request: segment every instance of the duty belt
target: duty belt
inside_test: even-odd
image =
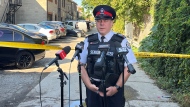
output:
[[[90,77],[90,81],[91,80],[98,82],[101,82],[101,79],[98,79]]]

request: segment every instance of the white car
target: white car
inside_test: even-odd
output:
[[[33,24],[27,23],[25,24],[17,24],[20,26],[30,31],[34,32],[38,32],[43,34],[46,35],[48,40],[51,40],[56,39],[57,36],[56,33],[55,29],[50,26],[46,25]]]
[[[67,21],[63,22],[66,24],[64,25],[69,25],[76,29],[83,30],[83,31],[88,32],[89,30],[87,21],[79,21],[69,20],[71,21]],[[78,28],[76,28],[76,27],[77,27]]]
[[[38,24],[43,25],[51,25],[58,28],[56,29],[59,29],[59,33],[58,37],[61,37],[66,36],[66,32],[67,34],[66,29],[63,22],[59,21],[43,21]]]

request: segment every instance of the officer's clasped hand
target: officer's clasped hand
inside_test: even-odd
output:
[[[106,89],[106,96],[112,96],[118,92],[119,91],[115,88],[117,87],[111,86],[107,88]],[[98,94],[102,97],[104,97],[104,93],[100,91],[98,91]]]

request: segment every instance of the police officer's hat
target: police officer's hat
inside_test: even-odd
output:
[[[94,8],[93,13],[93,14],[95,18],[95,20],[105,19],[109,19],[114,20],[116,16],[116,14],[115,10],[111,7],[107,5],[98,5],[98,6]]]

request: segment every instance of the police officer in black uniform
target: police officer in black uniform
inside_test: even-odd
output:
[[[86,87],[86,103],[87,107],[104,107],[104,97],[106,97],[106,102],[107,107],[124,107],[125,101],[125,99],[123,94],[122,77],[123,72],[124,74],[124,83],[126,82],[130,75],[128,71],[127,65],[120,56],[119,58],[116,51],[116,47],[127,47],[129,51],[127,55],[128,61],[131,63],[136,63],[137,61],[127,40],[123,35],[113,32],[111,29],[113,25],[113,20],[115,19],[116,15],[116,14],[115,10],[111,7],[107,5],[98,5],[98,6],[94,8],[93,13],[94,16],[96,21],[96,27],[98,31],[97,33],[87,36],[85,40],[84,41],[84,48],[81,54],[80,65],[81,63],[81,76],[84,83]],[[106,96],[104,96],[104,94],[102,90],[102,76],[100,75],[102,71],[98,71],[94,69],[94,66],[98,58],[100,57],[101,53],[98,48],[101,42],[103,42],[109,44],[110,46],[109,50],[106,53],[105,57],[106,68],[105,66],[106,73],[105,78],[106,92]]]

